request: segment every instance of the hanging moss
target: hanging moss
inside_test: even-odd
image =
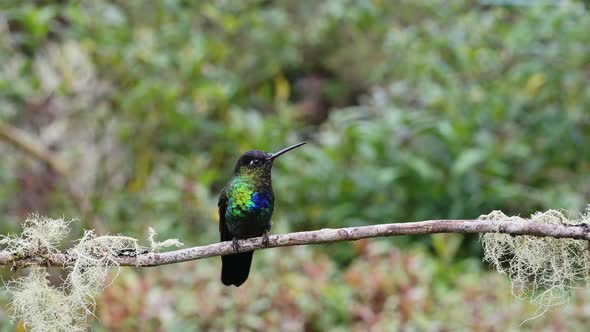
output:
[[[581,240],[545,237],[525,236],[495,233],[481,234],[480,239],[484,249],[484,260],[490,263],[497,271],[508,275],[512,282],[512,294],[518,298],[527,300],[539,306],[538,314],[542,314],[551,306],[562,304],[568,300],[572,287],[582,284],[587,286],[589,279],[590,257],[587,240]],[[480,220],[544,223],[554,225],[578,225],[590,223],[590,206],[579,219],[569,219],[562,212],[554,210],[535,213],[528,219],[515,216],[508,216],[500,211],[495,211],[487,215],[480,216]]]
[[[89,316],[94,316],[95,298],[103,289],[110,268],[118,268],[117,258],[120,252],[132,250],[137,252],[141,249],[136,239],[119,235],[96,236],[90,229],[69,252],[74,262],[68,269],[69,273],[63,286],[55,287],[49,283],[47,270],[43,267],[32,267],[28,275],[7,283],[6,288],[12,297],[11,304],[13,315],[13,322],[22,321],[29,331],[86,331]],[[60,219],[53,219],[32,214],[23,224],[22,234],[1,237],[0,244],[7,250],[34,257],[46,253],[59,253],[58,246],[70,231],[69,226],[71,222]],[[183,245],[175,239],[158,242],[154,239],[156,233],[150,227],[149,240],[151,250],[155,251],[164,247]]]

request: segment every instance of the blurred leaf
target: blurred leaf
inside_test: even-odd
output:
[[[481,162],[484,161],[486,156],[483,151],[479,150],[472,149],[468,149],[461,152],[458,158],[454,162],[451,169],[452,173],[456,175],[461,175]]]

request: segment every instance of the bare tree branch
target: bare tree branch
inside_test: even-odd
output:
[[[64,162],[56,156],[56,154],[42,144],[39,138],[23,130],[6,123],[0,123],[0,141],[5,141],[14,147],[24,152],[47,165],[52,170],[57,174],[64,178],[67,192],[79,209],[83,219],[90,220],[89,224],[95,229],[98,234],[106,234],[106,228],[103,222],[97,217],[93,215],[89,199],[82,191],[77,188],[68,171],[68,168]]]
[[[590,230],[586,224],[578,225],[558,225],[518,221],[462,220],[430,220],[417,222],[398,223],[331,229],[272,235],[268,246],[263,246],[261,237],[239,241],[240,252],[251,250],[301,245],[320,244],[345,241],[351,241],[368,238],[407,235],[446,233],[504,233],[516,235],[526,235],[542,237],[567,238],[585,240],[590,240]],[[120,257],[116,260],[122,266],[135,266],[140,267],[165,265],[234,253],[230,241],[160,253],[152,252],[141,254],[134,257]],[[43,257],[14,257],[13,253],[0,250],[0,265],[12,265],[18,267],[37,265],[66,266],[72,264],[72,258],[68,253],[48,254]]]
[[[46,164],[54,171],[58,174],[63,176],[67,175],[67,168],[61,160],[55,157],[53,152],[40,143],[38,139],[32,135],[18,128],[14,127],[7,123],[0,123],[0,140],[3,140],[9,143],[15,147],[23,151]]]

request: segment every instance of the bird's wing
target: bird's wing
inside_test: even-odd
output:
[[[218,202],[219,225],[220,241],[228,241],[233,239],[233,237],[229,231],[226,224],[225,219],[225,213],[227,206],[226,186],[224,187],[220,194]]]

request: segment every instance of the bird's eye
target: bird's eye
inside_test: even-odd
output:
[[[258,159],[254,159],[250,161],[250,165],[256,166],[260,164],[262,162]]]

